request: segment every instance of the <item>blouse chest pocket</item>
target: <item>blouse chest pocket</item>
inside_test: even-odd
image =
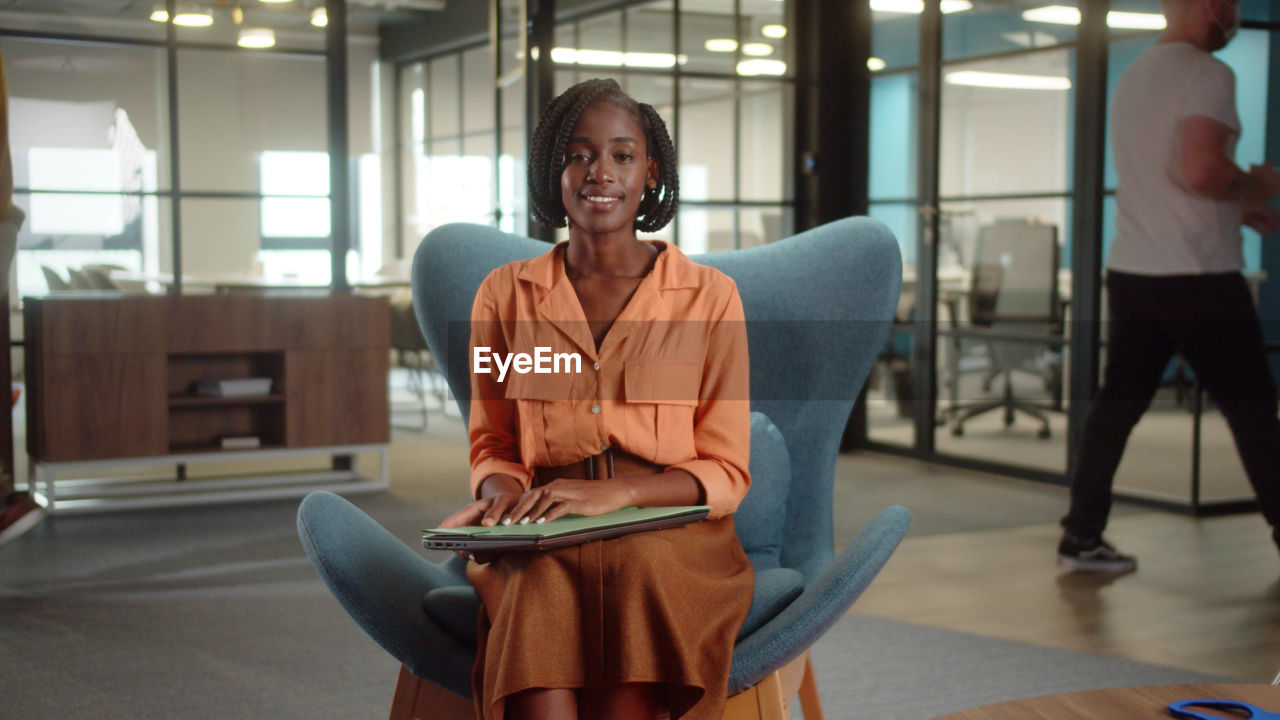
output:
[[[505,397],[515,403],[519,419],[522,450],[527,454],[531,449],[536,457],[528,459],[533,462],[543,461],[556,456],[551,446],[562,444],[555,441],[555,437],[562,437],[573,429],[572,404],[572,376],[562,373],[533,373],[519,374],[512,372],[505,381]]]
[[[701,382],[701,368],[698,363],[645,360],[627,361],[624,367],[624,391],[629,413],[635,413],[642,426],[653,428],[656,442],[655,452],[665,457],[694,457],[696,453],[693,437],[695,412],[698,405]]]

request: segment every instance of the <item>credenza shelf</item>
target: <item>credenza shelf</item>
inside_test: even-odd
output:
[[[268,395],[234,396],[219,397],[209,396],[171,396],[168,401],[170,409],[177,409],[246,405],[276,405],[284,403],[284,396],[276,394]]]

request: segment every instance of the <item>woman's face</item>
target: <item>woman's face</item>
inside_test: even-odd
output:
[[[626,230],[634,233],[634,223],[645,189],[657,186],[657,162],[649,157],[644,131],[632,113],[610,101],[602,100],[587,107],[573,128],[565,150],[565,167],[561,179],[562,201],[573,227],[592,234],[602,234]]]

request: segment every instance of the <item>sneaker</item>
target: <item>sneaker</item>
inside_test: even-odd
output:
[[[1082,539],[1065,532],[1058,548],[1058,565],[1074,570],[1097,572],[1126,573],[1136,571],[1136,561],[1134,557],[1121,554],[1111,545],[1100,537],[1089,539]]]
[[[40,523],[45,518],[45,511],[25,492],[16,492],[11,495],[8,500],[0,510],[0,546],[20,536]]]

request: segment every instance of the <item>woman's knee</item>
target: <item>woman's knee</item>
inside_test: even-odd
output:
[[[582,689],[580,697],[580,717],[585,718],[609,718],[613,720],[654,720],[665,710],[665,696],[662,685],[649,683],[631,683],[607,688]]]
[[[577,693],[574,689],[560,688],[534,688],[509,695],[505,700],[504,720],[577,720],[579,707]]]

